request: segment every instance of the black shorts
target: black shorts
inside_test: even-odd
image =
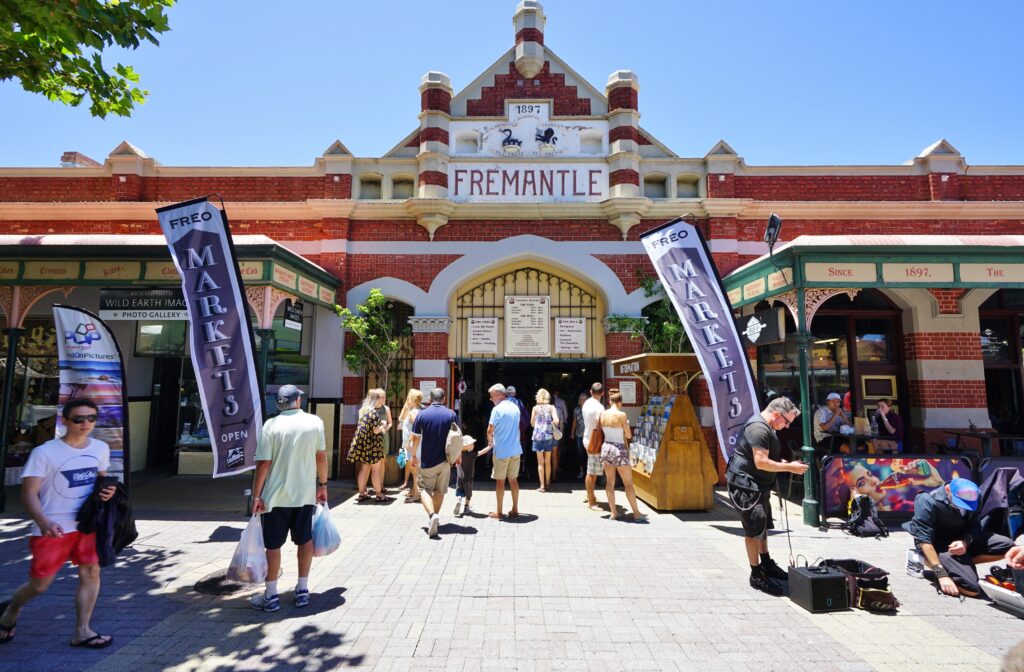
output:
[[[268,512],[261,515],[264,544],[267,549],[274,550],[281,548],[290,532],[292,542],[298,546],[306,543],[312,540],[312,520],[316,505],[305,505],[300,507],[277,507]]]
[[[770,506],[770,491],[753,491],[730,488],[729,492],[734,505],[739,512],[742,526],[746,537],[755,538],[767,538],[767,531],[774,528],[773,518]]]

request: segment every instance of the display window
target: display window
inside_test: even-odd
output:
[[[57,406],[59,391],[59,376],[55,327],[52,318],[26,318],[23,326],[24,331],[18,339],[14,366],[11,413],[5,421],[9,422],[7,430],[8,442],[5,467],[23,467],[34,447],[55,437]],[[6,353],[8,345],[7,334],[0,334],[0,380],[7,375]],[[0,319],[0,324],[6,330],[6,322]]]

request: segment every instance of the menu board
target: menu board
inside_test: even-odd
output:
[[[546,296],[507,296],[505,300],[505,356],[514,357],[550,357],[550,298]]]
[[[498,318],[472,318],[468,319],[467,331],[468,353],[493,354],[498,354]]]
[[[652,474],[662,440],[676,397],[673,395],[668,397],[652,396],[637,421],[633,434],[633,439],[630,445],[630,462],[633,467],[647,474]]]
[[[573,354],[586,352],[586,317],[560,317],[555,319],[555,352],[561,354]]]

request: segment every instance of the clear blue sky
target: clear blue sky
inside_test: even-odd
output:
[[[721,137],[752,165],[900,164],[943,136],[973,164],[1024,164],[1024,61],[1020,48],[1024,3],[920,1],[850,2],[778,2],[545,0],[546,45],[600,90],[613,70],[628,68],[639,74],[642,127],[682,157],[701,157]],[[55,166],[64,150],[78,150],[100,161],[122,140],[128,140],[165,165],[308,166],[337,138],[357,156],[380,156],[418,126],[420,75],[429,70],[442,70],[460,91],[513,44],[514,0],[394,0],[382,2],[184,0],[169,11],[172,32],[163,35],[161,46],[106,57],[135,65],[152,97],[129,118],[91,119],[86,106],[67,108],[22,91],[16,82],[0,82],[0,166]]]

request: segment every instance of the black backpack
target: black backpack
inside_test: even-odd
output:
[[[866,562],[854,559],[826,559],[821,561],[820,565],[830,567],[841,571],[846,577],[849,596],[849,603],[851,607],[872,611],[896,611],[900,604],[889,588],[887,572]]]
[[[857,494],[851,499],[849,507],[850,517],[843,527],[849,534],[860,537],[887,537],[889,533],[887,525],[879,518],[876,506],[871,498],[865,495]]]

